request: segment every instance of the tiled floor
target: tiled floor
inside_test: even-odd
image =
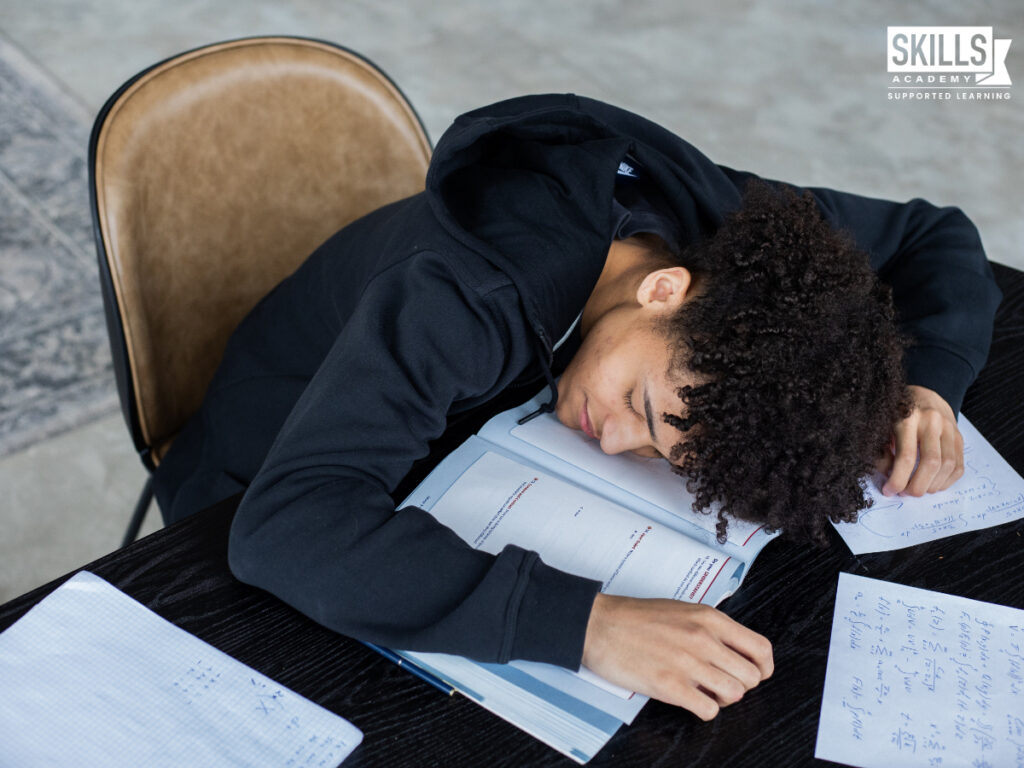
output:
[[[961,205],[979,226],[991,259],[1024,268],[1024,186],[1020,180],[1024,170],[1024,55],[1016,41],[1006,61],[1016,89],[1010,102],[887,102],[884,54],[885,27],[893,23],[994,25],[998,37],[1024,37],[1024,8],[1018,0],[991,0],[969,6],[945,0],[919,4],[909,16],[905,4],[878,0],[841,4],[805,0],[783,3],[724,0],[712,4],[652,0],[555,3],[539,0],[396,2],[392,0],[307,0],[246,2],[125,0],[0,0],[0,34],[35,60],[93,115],[124,79],[159,59],[207,42],[254,34],[297,34],[336,41],[366,54],[392,76],[419,110],[435,142],[452,118],[470,108],[518,93],[569,90],[612,101],[649,116],[687,138],[720,163],[803,184],[828,186],[898,200],[922,195],[936,203]],[[0,460],[0,602],[115,548],[143,475],[118,414]]]

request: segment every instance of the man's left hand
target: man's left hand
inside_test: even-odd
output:
[[[901,492],[916,497],[946,489],[964,474],[964,446],[952,408],[937,392],[921,386],[909,385],[914,410],[894,427],[894,451],[882,458],[878,468],[889,477],[881,491],[890,496]]]

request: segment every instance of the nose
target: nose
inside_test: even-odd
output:
[[[645,455],[645,451],[653,451],[650,436],[645,428],[640,428],[638,420],[632,419],[623,419],[615,417],[609,417],[602,426],[600,436],[600,446],[602,451],[607,454],[612,455],[630,451]]]

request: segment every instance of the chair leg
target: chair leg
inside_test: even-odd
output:
[[[127,546],[135,541],[145,517],[147,511],[152,501],[154,495],[153,482],[153,478],[151,474],[147,479],[136,505],[130,522],[122,542],[122,548]]]

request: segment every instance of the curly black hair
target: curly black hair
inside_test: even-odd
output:
[[[901,363],[907,341],[897,328],[890,289],[880,282],[850,236],[831,227],[823,218],[812,195],[754,180],[745,188],[742,204],[712,236],[681,254],[675,261],[690,268],[698,281],[699,295],[686,303],[662,328],[673,345],[673,368],[691,371],[699,383],[678,388],[683,411],[662,417],[684,434],[669,458],[695,498],[694,511],[708,512],[718,503],[717,536],[724,542],[728,517],[757,522],[792,539],[827,544],[825,520],[853,522],[867,505],[862,482],[889,441],[894,424],[911,411]]]

